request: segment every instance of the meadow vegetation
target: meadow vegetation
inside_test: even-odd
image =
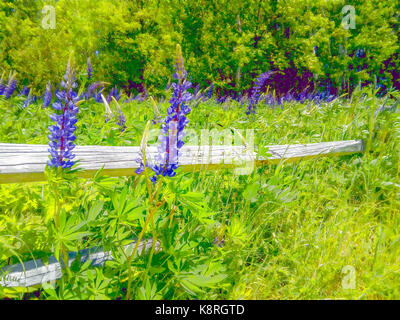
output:
[[[135,257],[132,262],[132,297],[136,299],[183,299],[187,298],[210,299],[249,299],[366,298],[383,299],[398,297],[400,236],[399,229],[400,189],[400,117],[394,97],[385,103],[393,108],[373,116],[384,100],[375,97],[370,88],[355,91],[351,99],[339,99],[319,105],[312,103],[287,102],[281,107],[259,104],[257,115],[243,116],[243,107],[234,101],[218,104],[211,100],[197,105],[192,111],[188,128],[254,128],[257,147],[275,144],[300,143],[355,139],[371,140],[370,149],[365,154],[258,167],[250,176],[234,176],[230,170],[181,173],[161,181],[153,223],[143,237],[160,239],[163,250]],[[126,178],[69,179],[62,183],[65,220],[65,239],[53,227],[54,197],[49,183],[35,183],[4,185],[0,186],[0,247],[2,266],[38,257],[45,258],[53,254],[54,247],[61,242],[71,251],[94,246],[103,246],[113,251],[117,259],[97,269],[77,265],[72,268],[73,277],[58,281],[56,291],[50,287],[26,288],[0,288],[1,297],[22,298],[25,292],[41,289],[41,298],[124,298],[127,286],[127,262],[120,247],[137,237],[144,224],[149,201],[142,175]],[[77,145],[139,145],[146,123],[154,117],[151,101],[125,103],[122,108],[128,120],[124,133],[114,122],[104,123],[104,104],[85,102],[80,105],[79,124],[77,131]],[[35,103],[26,109],[4,100],[0,104],[4,120],[1,127],[1,141],[20,143],[47,143],[48,110]],[[346,266],[355,267],[356,285],[354,289],[343,289],[342,282],[346,274],[341,271]],[[164,102],[160,110],[165,110],[168,104]],[[77,225],[79,229],[67,229]]]

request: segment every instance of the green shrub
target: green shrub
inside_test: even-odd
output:
[[[396,57],[389,69],[400,68],[398,57],[394,55],[399,52],[399,4],[393,1],[364,0],[360,1],[291,0],[287,1],[257,0],[225,0],[211,1],[201,0],[137,1],[133,2],[105,0],[94,1],[84,0],[36,1],[30,0],[11,2],[0,0],[0,40],[1,44],[0,59],[4,64],[3,68],[16,70],[20,78],[42,91],[49,79],[54,83],[60,78],[69,53],[73,50],[83,75],[87,56],[91,57],[96,79],[124,86],[142,84],[152,93],[163,89],[173,68],[173,53],[176,43],[181,43],[187,62],[187,67],[193,82],[206,86],[213,82],[219,87],[236,90],[249,89],[253,77],[272,68],[279,70],[292,69],[301,74],[307,71],[312,73],[315,82],[329,78],[336,87],[349,88],[363,81],[373,82],[376,74],[385,68],[384,62],[391,57]],[[44,29],[41,23],[43,16],[41,10],[45,4],[54,6],[56,10],[56,29]],[[353,5],[356,11],[356,29],[345,30],[341,24],[343,16],[342,9],[346,5]],[[390,85],[392,76],[388,71],[379,76],[387,78],[385,85]],[[366,54],[366,58],[358,58],[355,53],[362,48]]]

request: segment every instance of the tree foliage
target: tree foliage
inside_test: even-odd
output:
[[[20,0],[10,1],[0,0],[0,59],[5,69],[15,69],[23,80],[42,91],[49,80],[55,82],[61,76],[70,51],[74,51],[81,73],[85,73],[85,62],[89,56],[92,60],[95,78],[130,88],[153,91],[163,89],[172,73],[174,48],[177,43],[181,43],[191,81],[204,87],[216,82],[217,87],[238,91],[250,88],[255,76],[270,69],[279,71],[276,80],[285,79],[280,85],[297,86],[306,75],[312,83],[324,83],[327,79],[333,87],[345,90],[366,81],[373,82],[376,75],[384,85],[390,86],[398,73],[392,71],[400,69],[398,54],[399,48],[399,3],[395,1],[361,0],[289,0],[285,1],[267,0],[159,0],[139,1],[105,0],[92,1],[88,0]],[[44,17],[42,9],[45,4],[54,6],[56,13],[56,29],[44,29],[41,22]],[[342,8],[347,5],[355,6],[355,29],[345,29],[342,25]]]

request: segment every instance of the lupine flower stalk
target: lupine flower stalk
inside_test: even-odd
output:
[[[117,125],[121,128],[121,132],[124,132],[126,129],[127,128],[125,124],[126,124],[126,118],[122,111],[121,107],[120,106],[114,96],[112,98],[114,101],[116,105],[116,107],[118,114],[117,120]]]
[[[150,99],[152,103],[154,115],[154,119],[152,121],[153,124],[161,123],[162,122],[162,118],[156,103],[153,97],[151,96],[150,95]]]
[[[175,65],[175,73],[173,76],[177,83],[172,83],[173,93],[172,97],[169,102],[170,106],[167,110],[168,115],[166,116],[162,125],[161,126],[161,133],[158,139],[160,143],[158,148],[159,154],[155,164],[145,164],[152,169],[155,175],[149,179],[154,183],[159,175],[172,177],[176,175],[176,169],[178,168],[179,150],[184,144],[183,140],[184,134],[184,129],[188,122],[186,116],[191,110],[187,104],[192,99],[192,95],[187,90],[191,87],[191,83],[186,80],[187,73],[184,67],[184,63],[181,48],[178,44],[177,47]],[[145,169],[142,161],[139,168],[135,171],[138,174],[142,173]]]
[[[51,90],[51,85],[50,81],[49,81],[46,87],[46,89],[43,98],[43,107],[46,108],[50,105],[52,97]]]
[[[27,97],[28,96],[30,92],[30,88],[28,86],[24,86],[24,88],[20,91],[19,95],[21,96],[22,95]]]
[[[98,82],[95,82],[89,85],[87,91],[84,95],[84,96],[86,100],[90,99],[94,95],[94,91],[101,85],[101,82],[97,81]]]
[[[113,115],[112,111],[109,105],[107,100],[106,99],[103,94],[100,94],[105,107],[105,123],[109,122],[112,119]]]
[[[113,96],[117,101],[120,99],[121,95],[121,93],[118,93],[118,90],[116,86],[114,86],[110,91],[108,96],[107,97],[107,102],[110,103],[112,99]]]
[[[93,70],[92,65],[91,67],[91,62],[90,57],[88,57],[87,62],[87,69],[88,79],[91,79],[92,74]]]
[[[56,122],[56,125],[49,126],[50,135],[49,136],[50,141],[49,144],[50,147],[49,152],[51,157],[47,164],[51,167],[69,168],[73,166],[74,162],[71,160],[76,156],[71,152],[75,147],[74,141],[76,140],[75,132],[76,128],[75,125],[77,121],[76,116],[79,110],[76,104],[79,99],[73,89],[77,87],[75,73],[72,64],[71,57],[69,60],[64,78],[61,82],[61,87],[65,89],[56,93],[57,101],[51,105],[57,111],[61,111],[61,114],[51,114],[50,119]]]
[[[8,99],[9,99],[15,90],[17,85],[16,75],[14,72],[10,77],[8,81],[7,85],[5,89],[4,94],[7,100]]]
[[[260,95],[260,93],[267,80],[270,78],[273,73],[274,72],[269,71],[260,75],[256,80],[255,83],[254,90],[250,98],[248,107],[246,111],[247,116],[248,115],[255,112],[256,105],[259,101]]]
[[[28,93],[28,95],[26,99],[23,104],[23,108],[25,108],[29,106],[29,105],[33,103],[34,99],[30,93]]]
[[[0,95],[3,95],[5,90],[6,86],[4,83],[4,76],[5,72],[3,72],[2,76],[1,74],[0,83]]]
[[[96,102],[101,103],[103,102],[101,95],[102,95],[102,91],[104,90],[104,86],[101,86],[97,91],[93,93],[93,97]]]

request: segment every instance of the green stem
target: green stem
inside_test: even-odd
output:
[[[53,186],[55,197],[55,207],[54,220],[56,229],[58,232],[60,225],[60,214],[62,205],[59,201],[59,195],[58,188],[57,184],[54,184]],[[60,264],[64,276],[71,277],[72,275],[69,266],[69,260],[68,253],[64,245],[65,244],[61,244],[60,253],[59,257],[60,256],[63,261],[64,265],[64,267]],[[60,170],[57,172],[60,173]]]
[[[149,206],[148,213],[146,218],[145,223],[140,233],[134,248],[131,254],[128,259],[128,278],[127,295],[126,299],[131,300],[132,295],[131,291],[132,279],[132,261],[145,232],[146,232],[148,224],[153,221],[153,217],[156,211],[157,207],[155,205],[153,208],[153,201],[156,197],[157,199],[160,184],[156,185],[158,186],[153,195],[151,186],[149,182],[147,170],[145,163],[145,155],[144,158],[144,170],[149,196]],[[155,243],[153,238],[153,247]]]

